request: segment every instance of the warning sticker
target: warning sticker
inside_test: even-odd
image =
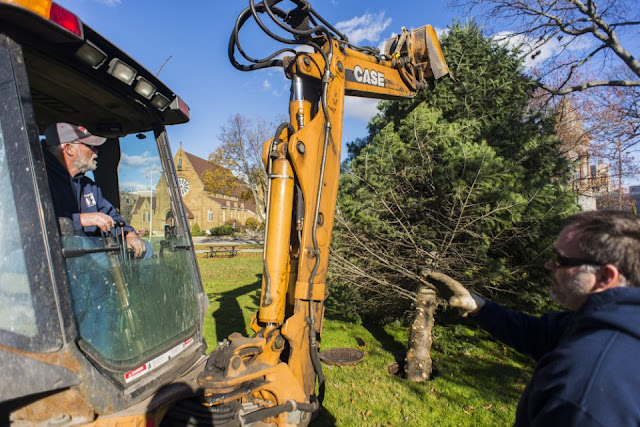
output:
[[[172,358],[179,354],[192,344],[194,343],[194,338],[192,337],[181,343],[164,353],[144,364],[124,374],[125,383],[128,383],[137,379],[149,372],[161,366]]]

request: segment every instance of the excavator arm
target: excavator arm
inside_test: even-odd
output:
[[[318,353],[327,292],[326,280],[340,171],[342,128],[345,95],[386,99],[411,98],[432,81],[449,73],[436,34],[430,25],[409,32],[403,28],[401,34],[387,42],[383,54],[372,48],[359,48],[349,43],[347,38],[320,17],[307,1],[293,1],[296,7],[288,11],[275,7],[279,0],[253,3],[239,16],[229,44],[229,56],[233,65],[244,72],[269,67],[281,67],[291,82],[289,111],[290,121],[279,126],[273,138],[264,144],[263,157],[269,181],[260,309],[252,319],[253,338],[233,334],[211,354],[207,367],[198,380],[204,391],[204,404],[220,416],[221,422],[250,424],[259,422],[280,426],[301,426],[310,423],[311,414],[319,410],[324,393],[324,380]],[[284,44],[308,46],[304,51],[285,48],[261,60],[252,59],[243,51],[238,38],[239,31],[250,17],[269,35]],[[268,28],[260,16],[265,16],[294,37],[286,40]],[[251,64],[245,66],[236,60],[237,52]]]

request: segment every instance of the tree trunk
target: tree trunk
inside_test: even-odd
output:
[[[411,330],[408,346],[405,369],[406,377],[409,381],[418,382],[426,381],[430,378],[432,370],[432,362],[430,354],[432,343],[432,331],[434,324],[434,314],[436,307],[436,292],[426,287],[422,287],[419,291],[415,304],[416,306],[416,315]]]

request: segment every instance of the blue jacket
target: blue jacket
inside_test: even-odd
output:
[[[481,326],[498,339],[519,351],[534,357],[538,363],[518,405],[515,426],[640,426],[640,370],[637,365],[640,354],[640,288],[614,288],[598,294],[592,294],[577,312],[552,313],[538,318],[509,310],[489,301],[475,317]]]
[[[45,148],[44,154],[49,184],[53,201],[54,209],[57,217],[66,217],[72,219],[75,231],[81,231],[90,236],[100,236],[100,230],[97,226],[82,227],[79,218],[79,213],[92,213],[99,212],[109,215],[116,221],[124,221],[113,205],[103,197],[100,188],[94,181],[82,174],[71,177],[65,167],[51,154]],[[129,232],[134,232],[133,228],[127,224],[123,227],[125,235]],[[115,227],[110,233],[115,237]]]

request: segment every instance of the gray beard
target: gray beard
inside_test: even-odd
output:
[[[97,167],[97,157],[91,159],[87,162],[79,162],[77,166],[78,170],[82,173],[85,173],[89,171],[94,171]]]

